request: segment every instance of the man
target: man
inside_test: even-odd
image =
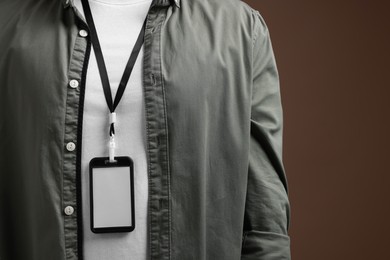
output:
[[[278,75],[268,30],[259,12],[236,0],[89,0],[1,0],[0,5],[0,137],[0,196],[0,259],[286,259],[290,259],[290,242],[288,233],[290,214],[286,178],[282,160],[282,138],[283,120]]]

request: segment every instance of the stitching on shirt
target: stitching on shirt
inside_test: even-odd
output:
[[[71,71],[73,57],[74,57],[76,42],[77,44],[78,38],[76,34],[76,39],[75,39],[70,57],[70,58],[68,62],[68,67],[66,77],[67,83],[68,85],[70,71]],[[64,175],[65,161],[66,160],[62,159],[62,168],[61,189],[61,207],[64,208],[64,193],[63,195],[64,189]],[[64,224],[63,223],[64,239],[64,248],[65,258],[68,259],[68,254],[66,249],[67,247],[67,240],[65,236],[66,232],[65,216],[63,216]],[[66,114],[68,110],[68,103],[67,101],[69,93],[68,94],[69,90],[67,87],[67,92],[65,102],[65,116],[64,121],[66,121]],[[63,140],[66,140],[66,127],[64,124],[64,129]],[[62,150],[62,158],[64,158],[64,147]],[[74,18],[75,23],[77,23],[76,18],[74,15],[75,20]]]
[[[145,119],[146,135],[146,146],[148,156],[147,157],[148,182],[148,212],[149,224],[148,222],[149,228],[149,248],[148,248],[150,255],[151,258],[152,254],[152,245],[151,241],[152,235],[152,221],[149,200],[150,202],[150,196],[152,192],[151,177],[151,164],[150,159],[151,155],[149,142],[150,138],[150,130],[149,125],[147,121],[148,118],[150,118],[150,114],[146,100],[144,105],[145,107],[145,113],[146,121]],[[147,76],[146,71],[144,68],[146,62],[144,58],[143,63],[143,71],[144,83],[143,90],[145,95],[146,95],[145,90],[146,80],[145,80]],[[147,25],[150,24],[150,10],[147,16]],[[146,51],[146,48],[143,49]],[[149,52],[150,54],[150,50],[148,50]],[[144,56],[145,58],[145,53]]]
[[[80,260],[84,258],[83,251],[83,215],[82,208],[81,173],[81,164],[82,142],[82,133],[83,125],[84,105],[85,98],[86,78],[89,65],[89,61],[91,52],[91,41],[87,39],[87,43],[84,55],[84,60],[82,69],[81,73],[79,101],[78,114],[77,141],[77,145],[78,149],[76,155],[76,192],[77,214],[77,255]]]
[[[252,47],[254,48],[255,43],[259,35],[260,25],[259,27],[260,17],[259,19],[260,13],[258,11],[252,8],[252,13],[255,17],[253,32],[253,34]]]
[[[170,174],[169,153],[168,131],[168,126],[167,122],[168,120],[167,116],[166,101],[166,97],[165,88],[162,70],[162,58],[161,53],[162,55],[161,48],[162,26],[164,22],[166,17],[166,13],[164,13],[162,19],[161,17],[162,21],[159,25],[159,46],[160,62],[161,82],[163,94],[163,101],[164,111],[165,125],[166,139],[165,137],[166,143],[166,155],[165,157],[167,165],[167,176],[168,198],[168,208],[169,230],[169,244],[168,249],[169,255],[169,259],[171,259],[171,230],[172,226],[171,213],[171,200],[170,179]]]

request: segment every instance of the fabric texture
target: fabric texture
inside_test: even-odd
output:
[[[288,233],[290,222],[290,210],[287,181],[282,159],[283,117],[278,73],[268,29],[260,13],[241,1],[231,0],[153,0],[147,19],[143,50],[142,73],[148,184],[148,251],[152,260],[183,259],[205,260],[256,259],[271,260],[290,259],[290,241]],[[88,28],[71,0],[2,0],[0,4],[0,133],[0,166],[0,259],[83,259],[83,200],[81,183],[83,140],[82,135],[88,65],[92,56]],[[76,87],[71,80],[77,80],[80,84]]]

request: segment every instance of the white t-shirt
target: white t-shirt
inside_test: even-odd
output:
[[[85,98],[83,120],[81,170],[82,198],[84,255],[86,260],[94,260],[105,259],[109,260],[126,259],[149,259],[147,206],[148,200],[148,183],[146,150],[145,119],[142,76],[143,46],[142,46],[124,94],[116,110],[117,116],[117,122],[115,126],[116,156],[130,156],[134,162],[135,225],[134,231],[125,233],[94,234],[90,229],[89,163],[92,158],[108,156],[109,111],[106,103],[94,52],[92,47],[86,78]],[[90,5],[108,73],[112,94],[114,99],[121,77],[145,19],[152,0],[89,0]],[[76,8],[84,15],[81,0],[74,0]]]

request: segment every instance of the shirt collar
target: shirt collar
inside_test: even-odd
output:
[[[180,4],[181,0],[153,0],[152,5],[152,6],[156,5],[157,6],[168,6],[174,4],[176,5],[176,7],[180,8]],[[64,8],[71,6],[74,6],[74,0],[61,0],[63,4]]]

